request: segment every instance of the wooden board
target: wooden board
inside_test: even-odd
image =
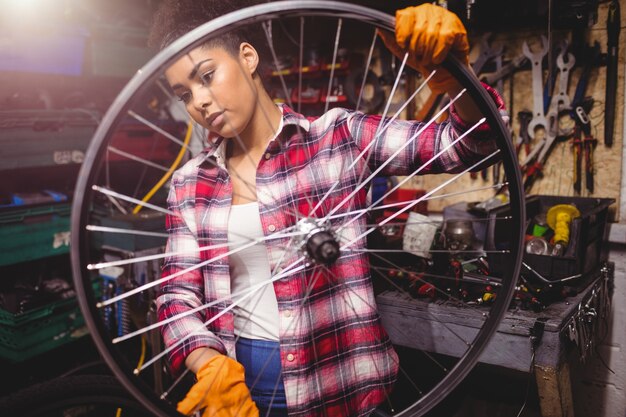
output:
[[[593,97],[595,104],[590,113],[593,129],[593,135],[599,140],[594,154],[595,189],[592,196],[620,199],[620,181],[623,164],[622,156],[624,124],[624,71],[626,60],[626,44],[623,40],[626,35],[622,32],[619,52],[618,79],[613,146],[609,148],[604,145],[604,111],[606,67],[593,68],[585,95]],[[573,196],[573,156],[571,141],[556,143],[544,167],[544,177],[536,182],[528,194],[537,194]],[[532,110],[531,70],[528,66],[515,74],[512,80],[505,80],[503,96],[511,115],[514,137],[518,135],[519,125],[516,115],[522,109]],[[505,60],[509,60],[522,54],[522,45],[524,41],[528,42],[532,50],[539,50],[541,41],[539,32],[513,32],[493,35],[491,41],[493,46],[504,45]],[[599,42],[603,53],[606,52],[606,23],[608,4],[603,2],[599,7],[598,23],[586,31],[586,44],[591,44],[595,41]],[[494,194],[492,190],[484,191],[433,200],[429,201],[429,210],[436,212],[451,204],[462,201],[480,201],[488,199]],[[436,194],[451,193],[488,186],[492,183],[491,171],[486,182],[479,177],[473,180],[467,175]],[[450,177],[439,175],[416,177],[406,187],[431,190]],[[580,62],[572,70],[569,85],[569,96],[572,98],[581,72]],[[570,40],[572,34],[567,31],[553,31],[551,35],[552,47],[556,48],[562,39]],[[626,25],[626,0],[621,0],[622,18],[622,27]],[[561,122],[564,128],[573,123],[569,118],[562,118]],[[416,99],[416,108],[427,99],[422,95]],[[583,177],[583,190],[580,196],[591,196],[585,189]],[[537,132],[536,141],[541,138],[542,132]],[[472,45],[481,38],[471,39]],[[614,213],[615,221],[619,220],[618,213]],[[612,213],[616,211],[616,205],[611,208]],[[519,159],[525,159],[523,153]],[[511,84],[514,90],[511,95]],[[547,36],[547,30],[542,33]]]

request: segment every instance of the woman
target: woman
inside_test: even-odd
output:
[[[300,416],[362,416],[370,414],[386,397],[396,378],[399,362],[376,311],[367,256],[359,251],[330,252],[330,262],[302,260],[300,251],[283,249],[295,244],[291,238],[276,236],[282,231],[300,230],[302,218],[317,220],[329,214],[339,214],[365,207],[366,189],[354,189],[361,175],[383,166],[384,175],[405,175],[411,173],[481,117],[468,97],[456,101],[448,123],[428,127],[414,140],[410,139],[424,124],[414,121],[394,121],[379,138],[375,138],[381,117],[335,108],[315,120],[303,117],[286,106],[277,106],[264,88],[258,68],[262,60],[250,34],[237,32],[212,40],[186,54],[165,71],[167,80],[194,120],[209,130],[211,146],[175,173],[167,205],[175,215],[168,217],[168,251],[190,253],[171,257],[164,262],[163,277],[175,275],[161,287],[158,303],[160,320],[166,320],[213,302],[209,308],[171,321],[162,328],[166,346],[176,346],[170,353],[171,367],[176,374],[186,365],[199,379],[177,409],[187,415],[204,408],[204,416],[254,416],[260,414]],[[427,4],[397,12],[396,38],[380,34],[395,54],[410,53],[409,64],[427,73],[451,51],[467,62],[468,46],[465,31],[457,16],[441,8]],[[162,47],[205,21],[245,6],[240,2],[166,1],[156,17],[152,39]],[[425,168],[422,173],[459,172],[495,150],[487,126],[481,126]],[[341,229],[340,243],[357,249],[366,247],[364,217]],[[446,71],[439,71],[429,84],[432,90],[455,95],[462,89]],[[388,165],[385,161],[406,143],[399,155]],[[496,93],[489,89],[500,109],[503,105]],[[249,243],[239,237],[243,235],[257,240]]]

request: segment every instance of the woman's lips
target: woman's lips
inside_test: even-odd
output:
[[[222,110],[221,112],[217,112],[210,115],[206,120],[209,126],[215,128],[222,124],[224,121],[224,113]]]

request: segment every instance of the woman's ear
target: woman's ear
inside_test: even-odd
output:
[[[240,43],[240,58],[245,69],[247,69],[251,75],[255,73],[259,64],[259,57],[257,52],[255,48],[250,44],[246,42]]]

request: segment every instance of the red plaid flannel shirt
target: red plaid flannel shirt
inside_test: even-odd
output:
[[[377,313],[366,253],[345,251],[331,267],[310,267],[273,282],[279,309],[280,355],[288,408],[291,416],[359,416],[368,414],[383,400],[397,377],[398,360]],[[163,277],[178,273],[176,277],[161,285],[158,306],[159,320],[165,320],[212,302],[210,307],[168,323],[162,329],[165,345],[171,347],[184,340],[168,354],[174,373],[180,372],[188,353],[199,347],[209,347],[234,357],[235,336],[231,311],[204,325],[231,304],[229,265],[226,245],[198,252],[198,247],[227,243],[227,223],[231,204],[232,188],[222,157],[223,146],[213,145],[177,171],[172,179],[168,205],[173,214],[167,217],[168,251],[186,253],[165,259]],[[422,127],[424,123],[396,120],[351,170],[345,170],[374,138],[380,118],[337,108],[316,119],[308,119],[283,105],[283,129],[270,144],[258,166],[256,185],[262,226],[266,237],[278,233],[295,224],[299,215],[320,217],[327,213],[355,189],[362,172],[372,172]],[[385,175],[407,175],[467,128],[453,111],[449,122],[431,125],[381,172]],[[496,149],[486,126],[481,126],[426,168],[422,174],[459,171]],[[289,236],[266,241],[271,268],[279,262],[284,268],[299,257]],[[342,230],[341,243],[351,241],[366,230],[366,216]],[[362,190],[341,207],[340,213],[366,208],[366,188]],[[338,185],[315,214],[311,209],[337,180]],[[363,237],[352,246],[358,249],[367,246]],[[489,89],[499,107],[504,104],[494,91]],[[187,272],[180,271],[203,262],[204,266]]]

